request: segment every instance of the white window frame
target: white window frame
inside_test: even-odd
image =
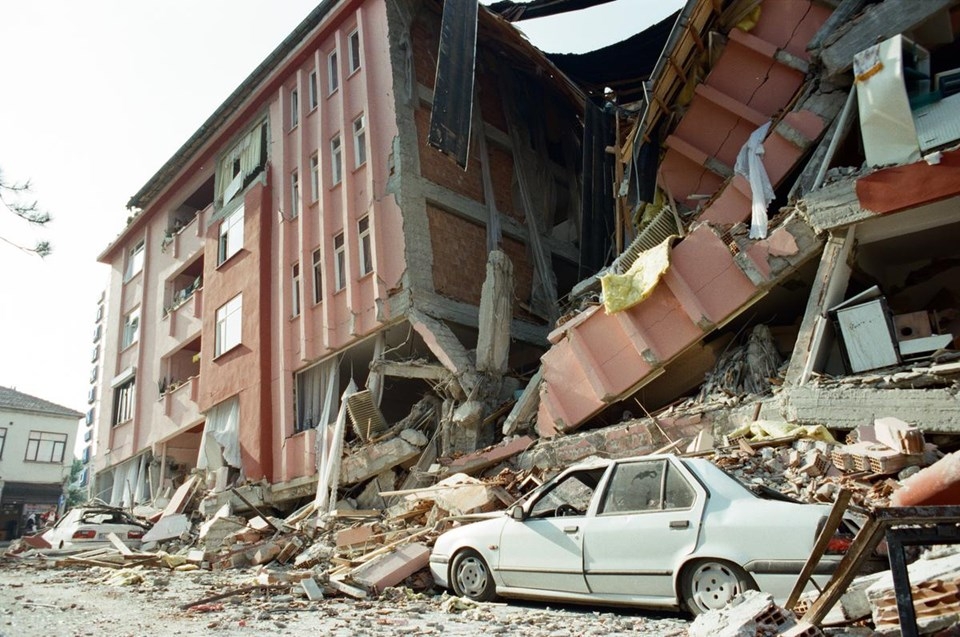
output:
[[[358,220],[358,239],[359,249],[360,275],[363,276],[373,271],[371,238],[370,233],[369,216],[365,216]]]
[[[320,248],[317,248],[313,253],[313,298],[314,304],[320,303],[323,299],[322,258],[322,252]]]
[[[361,68],[362,61],[361,44],[359,30],[355,29],[347,36],[350,75],[352,74]]]
[[[320,178],[319,155],[315,153],[310,159],[311,196],[313,202],[318,201],[320,196]]]
[[[315,70],[309,73],[308,80],[308,100],[309,108],[311,111],[318,106],[319,93],[318,84],[317,71]]]
[[[334,265],[335,289],[338,293],[346,287],[346,264],[345,241],[344,233],[341,232],[334,237]]]
[[[301,280],[299,263],[294,263],[291,269],[291,308],[293,317],[299,316],[301,312],[300,298],[301,294]]]
[[[139,341],[141,315],[139,306],[124,317],[124,324],[122,333],[121,350],[125,349]]]
[[[218,266],[227,261],[243,247],[244,237],[244,206],[240,205],[233,211],[224,217],[220,224],[218,246]]]
[[[328,54],[327,62],[328,78],[328,95],[334,94],[339,88],[339,78],[338,55],[337,50],[335,49]]]
[[[353,121],[354,156],[355,162],[353,167],[358,168],[366,163],[366,119],[363,113]]]
[[[299,125],[299,94],[297,86],[290,89],[289,97],[290,105],[290,128],[291,130],[295,128]]]
[[[291,172],[290,177],[291,207],[291,217],[299,217],[301,204],[299,178],[299,173],[296,169]]]
[[[145,248],[145,240],[141,239],[138,243],[131,248],[128,254],[127,262],[124,277],[124,282],[128,281],[141,272],[144,266]]]
[[[242,343],[242,294],[238,294],[216,310],[215,350],[213,354],[215,358],[231,350]]]
[[[330,140],[331,156],[331,176],[333,186],[338,185],[343,180],[343,163],[342,158],[343,152],[341,135],[337,134]]]
[[[28,440],[24,460],[30,462],[58,464],[63,463],[69,434],[64,433],[48,432],[31,430],[28,435]]]
[[[116,426],[132,419],[133,418],[135,397],[135,377],[114,388],[114,393],[112,425]]]

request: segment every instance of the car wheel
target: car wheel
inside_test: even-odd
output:
[[[700,560],[691,563],[684,570],[681,581],[683,600],[686,607],[692,614],[697,615],[726,606],[734,598],[747,590],[758,590],[757,584],[740,566],[725,561],[707,560]]]
[[[458,596],[466,597],[472,600],[482,602],[492,601],[495,597],[495,585],[488,566],[482,557],[475,551],[471,549],[466,549],[457,554],[452,562],[451,575],[451,584],[454,591]]]

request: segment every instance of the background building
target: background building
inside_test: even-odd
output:
[[[27,516],[33,513],[46,513],[53,508],[58,508],[64,500],[73,457],[72,453],[79,420],[84,414],[5,387],[0,387],[0,532],[6,540],[20,535]]]

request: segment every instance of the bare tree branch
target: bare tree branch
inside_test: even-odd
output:
[[[23,201],[22,197],[29,193],[31,188],[31,181],[8,183],[4,178],[0,170],[0,204],[10,212],[34,226],[43,227],[52,220],[51,214],[39,208],[38,201]],[[41,257],[48,256],[52,251],[52,245],[47,241],[38,241],[33,248],[22,245],[4,237],[0,236],[0,240],[23,251],[36,254]]]

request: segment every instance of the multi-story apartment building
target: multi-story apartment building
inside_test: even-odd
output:
[[[84,414],[10,388],[0,387],[0,536],[8,540],[18,536],[23,530],[27,516],[34,514],[45,514],[60,507],[63,502],[73,458],[71,451],[74,445],[78,421]]]
[[[580,235],[582,95],[510,25],[480,8],[473,89],[464,94],[437,93],[442,4],[433,0],[324,0],[203,124],[129,202],[133,217],[98,259],[111,266],[97,395],[96,493],[116,503],[146,500],[173,478],[197,467],[270,484],[276,500],[316,480],[318,433],[338,416],[341,392],[354,380],[389,424],[402,420],[432,386],[475,372],[469,350],[476,347],[482,286],[491,249],[506,254],[513,266],[514,291],[508,299],[512,369],[535,363],[543,350],[558,296],[574,285],[581,262]],[[466,169],[430,145],[432,107],[456,107],[469,104]],[[465,400],[462,384],[444,394],[450,411]],[[397,361],[426,360],[415,372],[397,371]]]

